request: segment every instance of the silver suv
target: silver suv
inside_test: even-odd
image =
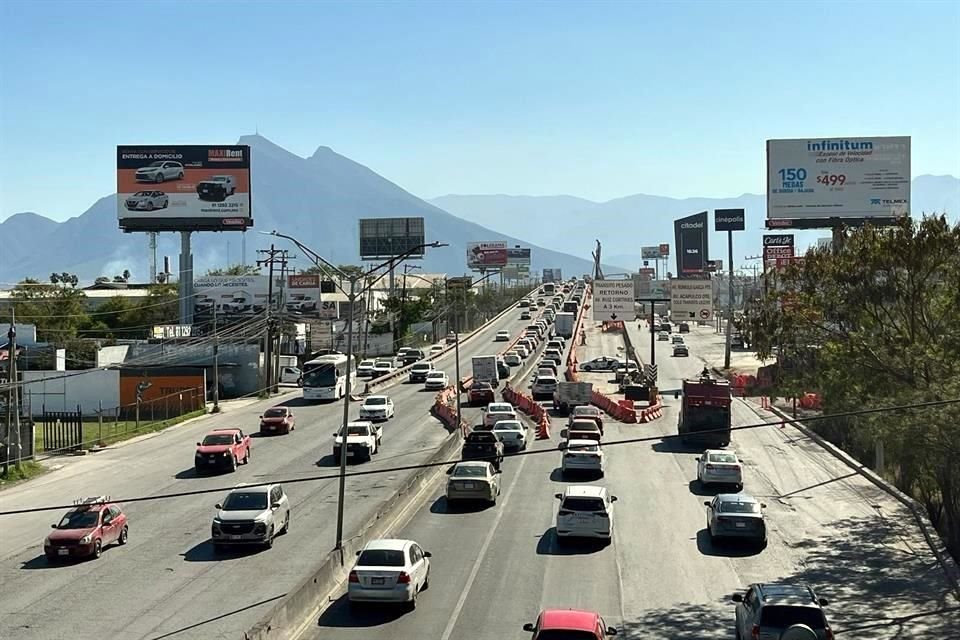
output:
[[[833,640],[833,635],[821,607],[829,604],[825,598],[818,598],[810,586],[781,583],[757,583],[749,586],[745,594],[734,594],[731,599],[736,603],[736,639],[744,640]]]
[[[213,520],[211,528],[211,537],[215,550],[221,550],[228,545],[247,545],[254,544],[263,545],[268,548],[272,547],[275,536],[288,531],[290,524],[290,502],[281,485],[277,484],[250,487],[240,484],[231,491],[221,505],[217,504],[218,513]]]

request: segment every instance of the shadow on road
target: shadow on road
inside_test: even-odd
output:
[[[401,604],[389,604],[351,605],[346,594],[343,594],[322,613],[317,622],[318,627],[339,628],[362,628],[378,626],[392,622],[400,618],[407,612],[407,608]]]
[[[286,400],[274,406],[291,407],[300,407],[313,406],[320,403],[316,401],[308,401],[300,397],[295,397]]]
[[[79,560],[68,559],[58,562],[52,562],[48,560],[44,554],[41,554],[21,564],[20,569],[25,570],[31,570],[54,569],[71,564],[75,564]]]
[[[698,550],[702,555],[722,557],[739,558],[754,556],[764,551],[765,546],[758,542],[745,539],[729,539],[710,541],[709,531],[705,528],[698,531],[696,539]]]
[[[582,555],[588,555],[602,551],[609,545],[609,541],[586,539],[562,540],[556,536],[556,527],[551,527],[542,534],[539,538],[536,550],[537,555],[554,555],[559,556]]]
[[[693,445],[684,445],[678,437],[668,437],[660,441],[654,443],[650,446],[654,452],[663,453],[682,453],[697,454],[703,452],[704,447],[697,447]]]
[[[221,550],[215,550],[212,541],[208,539],[199,543],[181,555],[186,562],[217,562],[232,558],[243,557],[255,555],[265,550],[264,547],[256,545],[246,545],[228,546]]]
[[[467,500],[457,501],[452,503],[447,501],[446,496],[439,496],[431,505],[430,512],[436,514],[456,514],[475,513],[485,511],[494,506],[487,502],[476,500]]]
[[[736,493],[735,486],[731,485],[724,486],[715,484],[713,485],[703,485],[698,479],[694,479],[689,482],[689,490],[693,495],[707,497],[712,497],[722,493]]]
[[[212,474],[199,475],[197,472],[195,467],[191,467],[178,472],[174,476],[174,478],[179,479],[195,479],[212,475]]]

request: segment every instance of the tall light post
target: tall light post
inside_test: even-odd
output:
[[[340,448],[340,461],[336,540],[335,550],[342,550],[347,452],[346,439],[346,426],[349,420],[349,407],[352,381],[353,339],[353,327],[357,298],[365,292],[366,288],[358,290],[356,284],[386,266],[392,271],[395,264],[425,248],[436,248],[449,246],[445,243],[435,242],[422,244],[412,248],[379,264],[364,272],[347,274],[292,236],[281,234],[275,230],[265,235],[270,235],[288,240],[301,249],[320,269],[324,267],[340,277],[340,281],[345,280],[349,281],[349,289],[345,292],[339,281],[335,281],[337,288],[347,295],[350,308],[347,320],[347,374],[344,393],[342,430],[343,434],[343,442]]]
[[[460,372],[459,338],[461,327],[459,317],[455,334],[454,352],[455,358],[455,372],[456,404],[456,424],[458,428],[461,422],[461,404],[462,390],[460,384],[461,377]],[[488,273],[479,279],[471,281],[468,286],[462,287],[462,298],[464,309],[464,318],[466,313],[466,292],[473,287],[496,274],[496,271]],[[451,309],[456,308],[452,304]]]

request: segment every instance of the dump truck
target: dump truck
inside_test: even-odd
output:
[[[729,381],[713,377],[705,367],[699,378],[682,380],[682,397],[678,425],[678,433],[683,444],[702,445],[706,448],[729,445],[731,437],[731,413],[732,395]]]

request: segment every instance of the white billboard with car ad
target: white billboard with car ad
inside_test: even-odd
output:
[[[194,316],[196,322],[210,321],[215,314],[224,321],[234,318],[248,316],[266,312],[268,304],[269,276],[206,276],[195,279],[193,284],[194,292]],[[273,290],[274,309],[281,309],[284,290],[282,278],[275,278]]]
[[[767,227],[815,228],[829,226],[827,220],[840,218],[846,224],[862,223],[868,220],[873,224],[889,223],[909,213],[911,191],[911,138],[907,136],[895,137],[879,137],[767,140]]]
[[[319,274],[295,274],[287,276],[287,289],[285,299],[285,309],[289,314],[309,318],[322,318],[331,319],[337,317],[337,306],[335,301],[323,301],[320,287],[321,279]]]
[[[123,231],[241,231],[253,226],[251,202],[250,147],[245,145],[224,146],[185,145],[181,146],[117,146],[117,202],[119,225]]]

